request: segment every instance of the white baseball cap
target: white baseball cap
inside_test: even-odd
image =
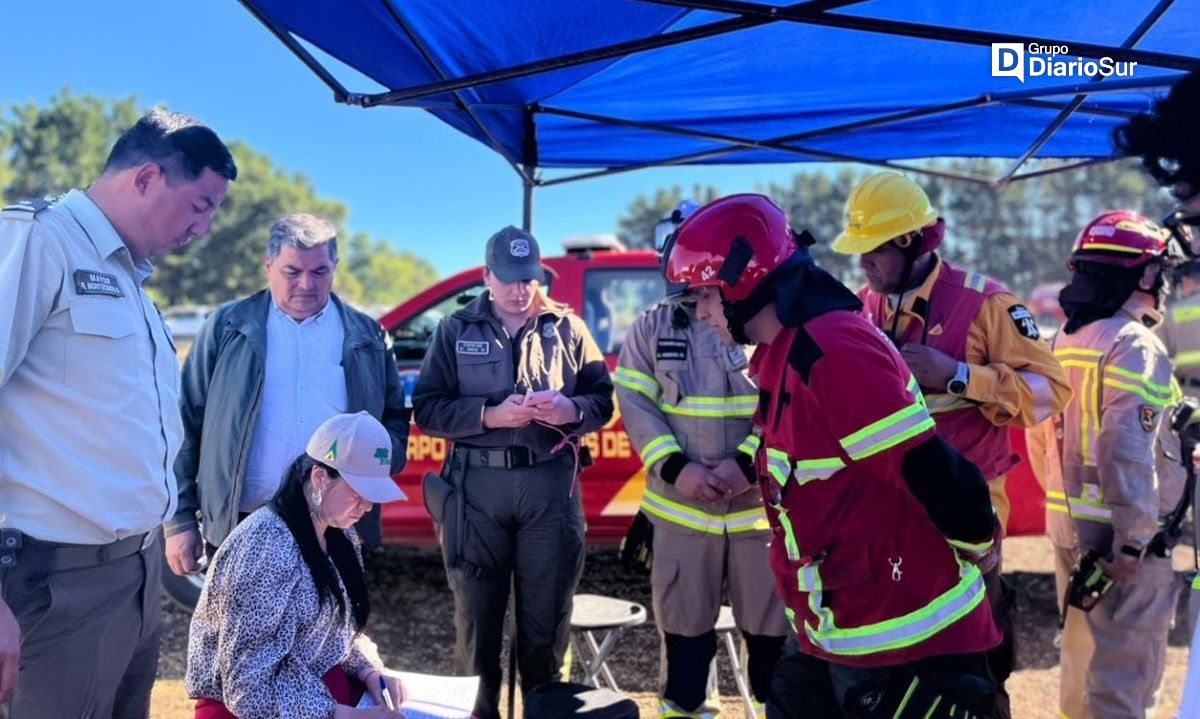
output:
[[[408,498],[391,477],[391,438],[381,423],[364,410],[354,414],[340,414],[332,417],[319,426],[307,444],[306,451],[308,456],[337,471],[361,497],[373,503],[385,503]]]

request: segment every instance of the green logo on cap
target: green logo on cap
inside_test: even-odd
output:
[[[374,452],[374,457],[378,459],[381,465],[387,465],[389,462],[389,450],[386,448],[379,448]]]
[[[327,452],[324,456],[323,461],[336,461],[337,457],[337,441],[335,440]]]

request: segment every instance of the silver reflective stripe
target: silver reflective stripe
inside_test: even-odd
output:
[[[647,488],[644,492],[641,509],[652,515],[669,522],[688,528],[712,534],[749,532],[770,529],[764,508],[756,508],[723,515],[710,514],[690,506],[667,499]]]
[[[799,460],[795,462],[793,476],[800,485],[812,481],[828,479],[845,467],[845,463],[838,457],[806,460]]]
[[[654,378],[638,371],[623,367],[618,367],[613,375],[613,379],[615,383],[628,389],[641,393],[653,401],[657,401],[660,391],[660,387]]]
[[[985,589],[981,574],[974,565],[960,563],[960,581],[925,607],[903,616],[865,626],[847,629],[832,627],[825,631],[819,631],[806,624],[805,632],[813,643],[831,654],[854,656],[877,653],[911,646],[932,636],[964,617],[984,600]],[[810,608],[820,604],[820,592],[810,593]]]
[[[752,395],[726,397],[704,397],[696,396],[684,398],[674,405],[659,403],[659,409],[666,414],[706,418],[747,418],[752,417],[757,406],[757,397]]]

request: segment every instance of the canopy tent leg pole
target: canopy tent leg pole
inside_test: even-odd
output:
[[[533,180],[523,178],[523,210],[522,229],[526,232],[532,234],[533,214],[533,195],[535,186]]]

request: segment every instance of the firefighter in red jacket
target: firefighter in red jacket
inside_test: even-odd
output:
[[[987,488],[979,471],[938,436],[916,381],[896,349],[860,312],[861,302],[844,286],[813,263],[807,249],[811,236],[793,234],[783,211],[762,195],[732,195],[704,206],[680,226],[667,261],[667,281],[718,290],[699,294],[698,317],[727,327],[738,342],[758,344],[751,367],[761,391],[755,421],[761,444],[747,478],[757,481],[772,524],[771,564],[795,635],[776,672],[767,712],[773,718],[893,717],[987,717],[992,711],[991,681],[983,654],[1001,640],[987,603],[979,562],[991,558],[995,525]]]

